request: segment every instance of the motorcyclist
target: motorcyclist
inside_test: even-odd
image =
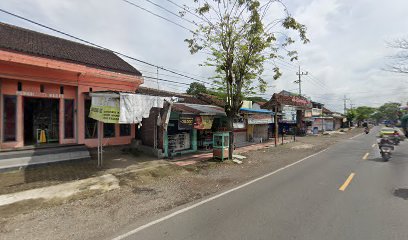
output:
[[[393,144],[393,143],[388,137],[384,137],[380,139],[378,143],[379,148],[381,149],[381,147],[387,145],[392,146]]]
[[[366,126],[364,131],[367,135],[369,133],[370,129],[367,127]]]

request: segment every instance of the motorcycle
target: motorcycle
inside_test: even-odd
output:
[[[380,152],[382,157],[385,162],[389,161],[389,159],[390,159],[392,155],[392,151],[394,150],[394,147],[390,145],[384,145],[380,147]]]
[[[392,136],[390,139],[392,143],[396,146],[398,146],[400,142],[400,137],[398,136]]]
[[[364,132],[367,134],[368,134],[370,130],[368,129],[370,128],[365,128]]]
[[[387,138],[382,138],[379,142],[379,147],[382,159],[386,162],[392,157],[392,152],[394,149],[393,141],[391,139]]]

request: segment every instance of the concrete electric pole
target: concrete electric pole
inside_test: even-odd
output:
[[[346,114],[347,110],[347,101],[351,99],[348,99],[345,94],[343,99],[344,103],[344,114]]]
[[[301,81],[301,76],[306,75],[308,75],[308,72],[301,72],[300,67],[299,65],[299,71],[295,74],[298,75],[298,80],[294,81],[295,84],[296,82],[299,86],[299,95],[302,96],[301,86],[302,80]]]

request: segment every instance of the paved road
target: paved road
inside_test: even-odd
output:
[[[378,152],[378,147],[373,145],[376,141],[375,130],[368,135],[362,135],[334,145],[326,151],[244,187],[135,232],[124,239],[156,240],[161,239],[187,240],[222,239],[308,239],[312,240],[327,239],[382,239],[408,239],[408,201],[397,195],[404,195],[407,191],[397,189],[408,188],[408,141],[401,144],[396,150],[393,158],[388,162],[382,162]]]

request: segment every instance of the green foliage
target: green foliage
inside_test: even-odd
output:
[[[265,61],[276,58],[282,58],[280,51],[286,51],[286,55],[292,60],[297,59],[297,52],[285,49],[290,45],[294,43],[294,39],[287,35],[289,29],[298,33],[300,40],[304,43],[310,42],[306,36],[306,27],[290,16],[286,7],[281,1],[269,1],[262,6],[258,0],[223,0],[203,1],[195,0],[195,11],[200,17],[202,21],[198,26],[192,38],[185,40],[192,54],[205,50],[209,56],[202,65],[211,67],[215,70],[214,83],[218,86],[212,89],[217,95],[226,101],[225,111],[231,120],[238,112],[242,104],[242,100],[256,92],[266,92],[267,81],[261,77],[264,70]],[[266,18],[269,9],[276,3],[281,4],[286,15],[283,19],[274,19],[267,23]],[[278,79],[281,75],[279,68],[275,66],[273,79]],[[275,27],[279,27],[281,31],[276,31]]]
[[[376,109],[372,107],[362,106],[355,108],[355,120],[360,121],[368,120],[372,115],[373,114],[375,113]]]
[[[352,122],[355,118],[357,114],[356,113],[355,109],[349,109],[346,114],[347,121]]]
[[[390,120],[394,121],[399,119],[402,114],[400,107],[402,105],[399,103],[387,103],[378,108],[379,115],[380,114],[381,114],[382,120]]]
[[[198,96],[201,93],[207,93],[207,89],[205,85],[201,83],[197,82],[192,82],[189,87],[186,91],[186,93],[194,96]]]

